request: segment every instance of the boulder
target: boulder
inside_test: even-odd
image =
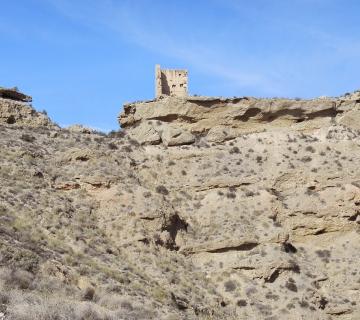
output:
[[[173,146],[191,144],[195,142],[195,138],[194,135],[187,131],[177,127],[173,127],[167,126],[163,128],[161,136],[162,142],[167,146]]]
[[[153,124],[150,122],[144,122],[142,123],[141,123],[136,127],[128,131],[129,136],[134,139],[138,141],[141,144],[148,144],[153,145],[158,144],[161,142],[161,138],[159,133],[155,130]]]
[[[235,137],[231,129],[231,128],[220,126],[216,126],[212,128],[211,128],[208,133],[206,137],[206,140],[209,142],[222,142],[231,139]]]
[[[77,133],[81,133],[88,134],[95,133],[95,130],[91,128],[83,126],[83,125],[78,124],[74,124],[67,127],[65,129],[69,130],[71,132]]]
[[[349,128],[357,130],[360,130],[360,110],[352,110],[346,113],[339,119],[339,123]]]

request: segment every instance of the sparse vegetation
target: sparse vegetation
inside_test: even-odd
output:
[[[168,189],[164,186],[162,185],[160,185],[156,187],[156,192],[163,195],[168,195],[169,193]]]
[[[30,143],[35,141],[35,137],[32,136],[28,134],[22,134],[20,137],[20,139],[24,140],[22,141],[30,142]]]
[[[237,287],[235,282],[231,280],[229,280],[224,283],[225,291],[230,292],[234,291],[236,288]]]
[[[359,307],[347,285],[357,282],[358,243],[357,239],[359,219],[358,133],[339,125],[339,118],[331,122],[331,127],[321,128],[330,121],[296,114],[263,115],[259,109],[249,115],[256,131],[243,119],[234,121],[231,128],[214,128],[213,141],[208,140],[211,133],[193,123],[194,119],[173,118],[192,128],[195,142],[189,145],[139,144],[130,128],[105,134],[81,128],[56,129],[19,125],[20,117],[14,116],[14,124],[2,119],[0,145],[0,312],[9,320],[46,319],[237,319],[243,315],[248,318],[287,319],[293,314],[303,318],[317,318],[328,317],[333,307],[341,303],[351,317]],[[161,137],[168,120],[159,122],[156,118],[150,121]],[[244,107],[257,101],[244,98],[240,100]],[[284,106],[295,101],[285,100]],[[323,288],[331,288],[327,295]]]

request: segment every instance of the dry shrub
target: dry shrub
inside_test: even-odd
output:
[[[90,302],[78,303],[73,303],[61,298],[55,299],[44,299],[34,295],[26,294],[20,291],[12,292],[10,303],[7,308],[7,320],[88,320],[113,320],[118,319],[110,312]]]
[[[33,274],[27,271],[23,270],[15,270],[3,269],[0,275],[0,278],[2,278],[6,287],[11,288],[15,288],[25,290],[25,289],[29,289],[33,282],[34,278]]]

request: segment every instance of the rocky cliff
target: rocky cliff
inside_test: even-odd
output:
[[[359,113],[359,92],[337,98],[325,98],[311,100],[289,99],[260,99],[248,97],[237,98],[191,97],[180,98],[176,97],[163,97],[157,100],[126,104],[123,111],[119,116],[119,124],[126,129],[132,128],[127,132],[143,144],[157,144],[161,142],[168,145],[170,137],[177,136],[170,144],[195,143],[194,135],[204,137],[209,142],[221,142],[247,133],[260,132],[277,127],[285,127],[300,131],[309,130],[327,126],[331,120],[337,120],[339,124],[345,124],[354,129],[360,129]]]
[[[51,121],[46,114],[37,111],[28,104],[32,101],[32,98],[20,92],[16,89],[6,89],[0,87],[0,124],[4,124],[20,126],[41,127],[50,127],[54,129],[59,127]]]
[[[360,173],[358,166],[360,155],[360,100],[357,93],[342,97],[307,100],[240,98],[229,99],[196,97],[162,99],[125,105],[119,118],[124,130],[106,135],[82,130],[53,129],[49,127],[19,126],[7,123],[0,125],[1,134],[0,179],[2,191],[0,198],[0,311],[6,319],[273,319],[356,319],[360,317],[360,276],[358,268],[360,259]]]

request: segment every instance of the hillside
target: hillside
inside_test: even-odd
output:
[[[26,101],[0,97],[0,222],[0,320],[55,319],[268,319],[360,319],[360,172],[358,168],[360,157],[360,101],[359,92],[341,97],[310,100],[194,97],[178,98],[173,97],[127,104],[119,117],[123,130],[104,134],[80,127],[60,128],[43,113],[36,112]]]

